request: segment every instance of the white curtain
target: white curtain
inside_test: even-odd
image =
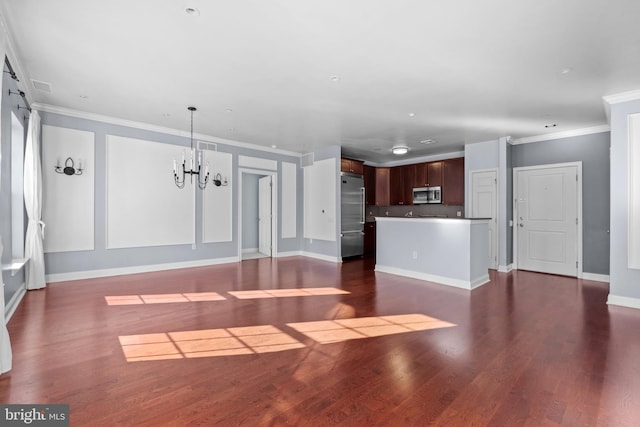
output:
[[[4,288],[4,284],[2,279],[2,275],[0,273],[0,306],[1,310],[0,312],[2,320],[0,328],[0,374],[11,370],[12,366],[12,353],[9,335],[6,325],[5,314]],[[3,249],[1,238],[0,241],[0,258],[2,257]]]
[[[40,119],[38,111],[34,110],[31,114],[29,121],[25,151],[24,174],[24,198],[28,219],[28,223],[25,241],[25,256],[28,260],[25,272],[26,287],[28,290],[39,289],[45,287],[45,272],[43,246],[44,230],[44,224],[41,220],[42,188],[42,177],[40,155]]]

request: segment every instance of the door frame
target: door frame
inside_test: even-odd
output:
[[[260,245],[265,243],[262,238],[262,234],[263,230],[269,230],[269,243],[268,256],[273,257],[273,238],[271,232],[272,232],[273,214],[273,202],[272,198],[273,192],[273,177],[270,175],[265,175],[258,178],[258,252],[267,255],[267,253],[261,251],[262,246]],[[263,228],[262,215],[262,203],[268,201],[270,210],[269,211],[269,217],[271,220],[271,224],[266,224],[269,226]],[[262,180],[268,179],[269,185],[268,192],[263,198],[261,186],[262,181]]]
[[[272,171],[244,168],[238,168],[238,197],[237,201],[239,221],[238,221],[237,251],[239,259],[242,260],[242,218],[241,216],[243,211],[242,198],[243,174],[250,174],[262,176],[266,176],[270,175],[272,178],[271,195],[272,199],[271,208],[271,257],[277,257],[278,249],[277,245],[278,241],[277,234],[278,213],[277,204],[278,196],[277,189],[278,175],[277,171]]]
[[[513,269],[518,270],[518,243],[517,220],[518,216],[517,211],[518,177],[518,172],[523,171],[549,169],[574,166],[577,170],[577,186],[576,190],[578,223],[577,233],[577,260],[578,264],[577,273],[577,278],[583,278],[583,226],[582,195],[583,188],[582,179],[582,161],[571,162],[520,167],[513,168],[513,191],[512,195],[513,213],[513,242],[512,247],[513,255]]]
[[[495,209],[496,213],[495,234],[495,240],[494,244],[496,247],[496,271],[500,271],[500,229],[499,225],[501,222],[501,217],[499,208],[500,204],[499,199],[500,198],[499,189],[500,177],[498,168],[487,168],[483,169],[475,169],[469,171],[469,210],[471,214],[473,206],[473,174],[478,173],[495,172],[496,178],[495,187],[496,185],[496,202]]]

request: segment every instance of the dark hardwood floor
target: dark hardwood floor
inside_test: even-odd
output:
[[[530,426],[551,425],[580,426],[640,426],[640,311],[606,305],[607,284],[527,272],[493,273],[490,283],[471,292],[374,272],[371,260],[354,260],[339,265],[300,257],[251,260],[236,264],[52,284],[43,290],[29,292],[8,325],[14,352],[14,369],[0,377],[0,403],[69,403],[72,426],[293,425],[300,426],[353,425]],[[337,287],[349,294],[285,296],[276,293],[238,298],[231,291]],[[105,297],[134,296],[140,303],[108,305]],[[177,302],[158,303],[156,294],[172,294]],[[146,352],[150,341],[167,350]],[[214,291],[219,300],[198,301],[198,295],[211,296]],[[169,359],[142,361],[150,354]],[[361,338],[341,341],[341,333]],[[196,336],[191,342],[178,341],[189,334]],[[366,318],[356,322],[339,319]],[[325,330],[335,323],[335,331]]]

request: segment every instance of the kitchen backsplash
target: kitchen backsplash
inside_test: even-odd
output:
[[[460,217],[464,217],[464,206],[453,206],[437,204],[425,204],[421,205],[413,205],[405,206],[401,205],[385,206],[366,206],[366,221],[373,221],[375,216],[381,216],[400,217],[409,216],[418,217],[425,216],[448,217],[454,218],[458,216],[458,212],[460,212]]]

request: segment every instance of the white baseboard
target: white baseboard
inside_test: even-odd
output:
[[[237,257],[220,258],[170,263],[127,267],[119,268],[85,271],[66,273],[52,274],[46,275],[46,282],[49,283],[66,281],[106,277],[159,271],[198,267],[237,262],[241,259]]]
[[[23,283],[9,301],[6,305],[4,309],[5,322],[9,322],[9,321],[24,297],[26,293],[26,287],[25,283]]]
[[[343,261],[342,260],[336,257],[310,252],[302,251],[301,250],[300,255],[321,260],[327,261],[335,263],[340,263]]]
[[[498,267],[498,272],[508,273],[509,272],[513,270],[513,264],[506,265],[508,266],[500,265]]]
[[[242,253],[256,253],[258,252],[258,248],[243,248],[242,251]]]
[[[276,257],[281,258],[286,257],[299,256],[303,256],[303,253],[300,251],[292,251],[288,252],[280,252],[276,254]]]
[[[640,309],[640,298],[627,297],[612,295],[614,294],[609,294],[607,304],[611,305],[615,305],[632,308]]]
[[[424,273],[376,264],[375,269],[376,272],[380,272],[408,277],[412,278],[436,283],[468,290],[474,289],[490,281],[488,274],[473,281],[469,281]]]
[[[593,273],[589,273],[583,272],[582,277],[582,279],[587,280],[603,282],[608,283],[610,282],[610,276],[608,275],[597,274]]]

